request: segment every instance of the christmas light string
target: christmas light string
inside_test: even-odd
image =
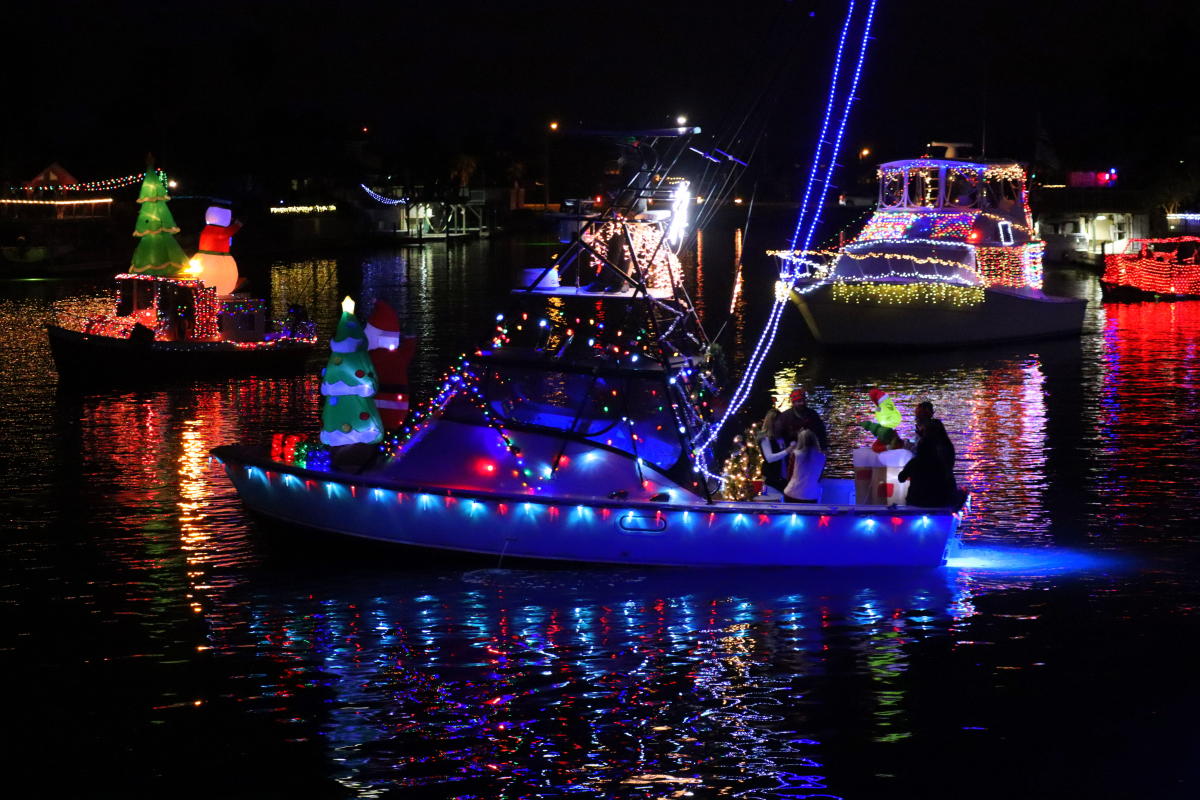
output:
[[[867,51],[877,0],[870,0],[864,22],[855,69],[842,105],[840,122],[833,143],[826,142],[830,119],[837,102],[841,64],[855,9],[855,1],[851,0],[838,42],[825,112],[798,219],[789,250],[808,250],[821,215],[820,197],[810,216],[809,205],[825,145],[829,145],[828,161],[821,184],[825,192],[829,187],[851,107],[855,97]],[[710,426],[693,448],[697,470],[712,478],[723,479],[707,470],[706,452],[730,418],[744,403],[774,341],[783,310],[799,276],[788,270],[783,270],[776,286],[776,297],[765,327],[757,343],[741,379],[720,419]],[[797,245],[803,234],[803,246],[797,249]],[[815,286],[806,288],[811,291]]]
[[[103,191],[125,187],[139,183],[144,180],[146,172],[138,174],[87,182],[64,184],[9,186],[7,190],[11,192],[28,191],[80,191],[84,192]],[[165,172],[161,169],[156,169],[163,183],[167,184],[168,180]]]
[[[373,191],[364,184],[360,183],[360,187],[373,199],[382,204],[394,206],[397,205],[407,205],[409,201],[408,197],[398,198],[391,198],[383,196]]]

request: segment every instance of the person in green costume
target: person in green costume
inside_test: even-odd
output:
[[[180,231],[167,204],[170,199],[158,170],[148,166],[138,198],[139,211],[133,236],[139,240],[134,252],[130,269],[130,273],[167,277],[185,278],[189,260],[173,236]]]
[[[354,301],[348,297],[342,303],[343,312],[330,346],[331,355],[322,373],[321,393],[325,398],[321,411],[322,423],[321,442],[327,445],[378,444],[383,439],[383,425],[373,399],[377,389],[377,380],[367,349],[367,337],[354,314]]]
[[[876,440],[871,446],[872,450],[879,453],[889,449],[895,449],[903,446],[903,441],[896,432],[901,422],[901,416],[892,399],[882,389],[874,388],[869,391],[869,397],[876,406],[875,420],[865,420],[858,423],[859,426],[876,436]]]

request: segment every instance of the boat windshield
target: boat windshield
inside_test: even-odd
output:
[[[907,197],[909,206],[926,207],[936,207],[939,202],[939,169],[935,167],[924,167],[909,170],[907,184]]]
[[[1019,181],[1011,178],[991,178],[986,181],[986,194],[990,205],[1000,210],[1010,210],[1016,207],[1020,201],[1021,185]]]
[[[140,310],[154,308],[154,287],[150,281],[130,278],[116,280],[117,291],[116,310],[116,316],[131,316]]]
[[[946,175],[945,206],[955,208],[973,208],[978,206],[979,201],[980,175],[976,170],[968,169],[948,168]]]
[[[880,184],[880,204],[885,207],[893,207],[900,206],[904,199],[904,172],[897,170],[890,170],[883,173]]]
[[[487,373],[484,392],[488,409],[503,422],[564,432],[621,450],[664,469],[674,465],[682,454],[681,442],[666,393],[666,388],[661,378],[567,372],[530,366],[492,366]]]

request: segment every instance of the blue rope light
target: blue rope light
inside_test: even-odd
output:
[[[389,198],[378,194],[370,189],[364,184],[360,183],[360,187],[373,199],[380,203],[387,205],[406,205],[408,202],[408,198]]]
[[[855,10],[855,0],[850,1],[838,43],[826,106],[790,249],[794,251],[803,231],[803,249],[807,250],[820,220],[822,208],[821,199],[828,190],[852,105],[864,63],[877,0],[869,1],[854,72],[842,105],[834,142],[826,142],[830,120],[837,102],[844,48]],[[709,477],[722,478],[709,472],[704,466],[704,452],[716,438],[725,424],[740,408],[747,398],[767,354],[772,347],[783,311],[797,278],[794,270],[784,268],[781,272],[775,300],[765,327],[755,347],[742,378],[719,421],[709,428],[703,440],[693,448],[697,461],[697,469]],[[827,144],[830,149],[815,208],[810,215],[809,204],[817,179],[822,153]]]

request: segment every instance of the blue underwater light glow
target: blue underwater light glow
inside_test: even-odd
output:
[[[947,559],[947,568],[978,572],[1009,574],[1017,574],[1034,577],[1073,572],[1100,570],[1121,566],[1124,562],[1112,555],[1057,548],[988,547],[964,547],[953,557]]]

